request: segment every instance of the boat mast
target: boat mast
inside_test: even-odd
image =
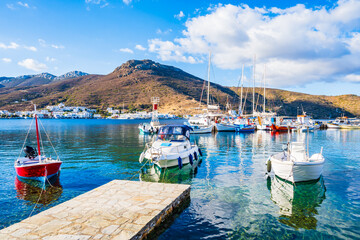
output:
[[[40,144],[39,135],[39,131],[37,117],[36,109],[36,105],[34,105],[35,111],[34,115],[35,115],[36,130],[37,140],[38,151],[40,160],[41,160],[41,155]]]
[[[264,65],[264,76],[263,74],[264,82],[264,98],[263,109],[263,113],[265,113],[266,98],[266,65]]]
[[[239,111],[239,115],[243,115],[242,111],[242,107],[243,91],[243,79],[244,65],[242,65],[242,69],[241,82],[241,93],[240,98]]]
[[[254,55],[253,64],[253,100],[252,98],[253,102],[252,104],[253,112],[253,117],[255,114],[254,115],[255,111],[255,67],[256,55]]]
[[[209,52],[209,56],[208,67],[208,84],[207,99],[207,106],[209,106],[210,94],[209,96],[210,88],[210,72],[211,56],[211,52]]]

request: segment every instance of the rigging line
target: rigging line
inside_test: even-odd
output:
[[[248,86],[246,89],[245,98],[242,108],[242,112],[244,113],[245,111],[245,107],[247,99],[249,88]]]
[[[26,141],[30,132],[33,122],[34,122],[34,117],[32,120],[28,131],[24,142],[19,154],[18,158],[20,158],[22,151],[23,150],[26,143]]]
[[[39,130],[39,136],[42,149],[43,155],[46,156],[43,144],[41,133],[40,128]],[[39,121],[41,123],[40,119],[38,119],[38,123]]]
[[[205,85],[206,83],[204,79],[202,90],[201,95],[199,106],[200,108],[201,106],[203,94],[205,87]]]
[[[260,94],[256,92],[256,93],[258,96],[258,97],[255,108],[257,111],[257,107],[259,102]]]
[[[47,136],[48,140],[50,143],[57,157],[57,159],[59,159],[60,161],[59,155],[58,155],[56,150],[53,145],[50,139],[48,134],[45,129],[41,121],[39,121],[44,131],[46,136]]]
[[[35,205],[34,206],[34,207],[31,212],[29,216],[28,217],[28,218],[31,217],[31,216],[33,213],[35,209],[39,202],[43,192],[44,192],[45,186],[46,181],[44,181],[42,189],[38,199]],[[47,178],[47,170],[45,167],[45,178]]]

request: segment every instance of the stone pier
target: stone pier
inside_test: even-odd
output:
[[[0,230],[0,239],[44,239],[48,240],[63,239],[69,240],[76,239],[82,240],[93,239],[139,239],[150,238],[161,230],[162,226],[172,219],[174,214],[186,207],[190,200],[190,185],[170,184],[114,180],[104,185],[24,220],[7,228]]]

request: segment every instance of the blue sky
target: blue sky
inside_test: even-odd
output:
[[[284,89],[313,94],[335,95],[346,94],[360,94],[360,1],[353,0],[300,2],[296,1],[269,1],[251,0],[247,1],[133,0],[68,0],[56,1],[24,0],[20,1],[2,0],[0,4],[0,76],[14,76],[47,72],[58,75],[74,70],[100,74],[109,74],[118,66],[130,59],[151,59],[161,63],[178,67],[201,78],[206,78],[208,51],[212,53],[212,70],[211,81],[228,86],[237,86],[242,65],[245,65],[245,85],[251,85],[253,59],[256,55],[256,85],[260,85],[263,78],[263,73],[266,65],[266,78],[268,87]]]

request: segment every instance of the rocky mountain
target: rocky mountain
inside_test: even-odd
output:
[[[16,77],[0,77],[0,88],[5,87],[13,88],[14,87],[38,86],[51,83],[55,81],[57,81],[69,79],[81,76],[87,75],[88,74],[80,71],[72,71],[57,77],[57,76],[51,74],[46,72],[35,75],[24,75]]]
[[[88,73],[86,73],[79,71],[72,71],[70,72],[69,72],[54,78],[54,80],[61,80],[74,78],[82,76],[88,75]]]
[[[21,98],[31,100],[40,107],[57,104],[62,102],[68,105],[80,105],[104,110],[108,107],[122,108],[123,105],[130,110],[151,109],[151,97],[160,97],[160,111],[178,114],[186,114],[199,112],[200,98],[204,84],[204,80],[171,66],[163,65],[150,60],[131,60],[118,67],[111,73],[107,75],[88,75],[55,81],[48,84],[35,86],[21,86],[0,88],[0,109],[15,110],[32,109],[30,102],[22,102]],[[314,117],[319,118],[337,117],[343,113],[348,116],[360,116],[360,97],[355,95],[346,95],[333,97],[329,96],[318,96],[273,89],[267,89],[267,99],[266,108],[277,112],[282,115],[294,115],[302,109]],[[214,102],[220,104],[224,110],[227,101],[231,103],[234,109],[238,109],[240,90],[231,86],[231,88],[212,83],[210,91]],[[258,105],[258,110],[262,110],[260,106],[263,100],[262,89],[256,89],[256,95],[254,101]],[[252,106],[252,98],[250,93],[246,100],[247,112],[250,113]],[[204,91],[202,103],[204,103],[206,91]]]

